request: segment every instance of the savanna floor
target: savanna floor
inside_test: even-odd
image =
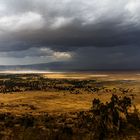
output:
[[[70,94],[69,91],[59,91],[55,92],[39,91],[25,91],[25,92],[2,94],[0,94],[0,112],[9,112],[19,114],[28,113],[37,114],[42,112],[55,113],[73,112],[76,111],[88,110],[90,109],[92,104],[92,100],[95,98],[99,98],[100,99],[104,102],[108,101],[110,98],[112,93],[105,93],[102,91],[98,93],[89,94],[84,92],[85,91],[81,91],[81,94]],[[42,75],[46,78],[65,79],[78,79],[83,80],[87,79],[91,80],[104,81],[105,83],[109,81],[109,83],[107,83],[107,87],[110,88],[115,88],[113,87],[122,88],[134,88],[133,93],[135,96],[134,102],[137,106],[137,108],[140,108],[140,77],[139,72],[123,72],[119,73],[115,72],[111,73],[107,72],[102,72],[100,73],[50,73],[44,74]],[[121,93],[117,93],[115,94],[119,94]]]
[[[56,73],[42,74],[43,77],[51,79],[63,79],[81,80],[96,80],[87,85],[86,84],[86,88],[78,88],[73,92],[66,90],[38,91],[36,90],[32,91],[12,92],[4,94],[2,92],[0,95],[0,125],[1,123],[0,132],[0,139],[5,140],[18,140],[22,139],[29,140],[40,140],[40,138],[43,140],[53,140],[57,139],[66,140],[91,140],[91,137],[93,134],[90,128],[85,121],[89,120],[83,120],[83,117],[88,117],[89,114],[87,112],[92,108],[92,102],[95,98],[100,100],[104,103],[109,102],[112,95],[113,88],[116,88],[115,94],[119,96],[125,96],[133,98],[132,102],[139,111],[140,109],[140,76],[138,72],[132,73],[114,73]],[[139,129],[135,128],[131,128],[133,126],[130,126],[126,134],[131,134],[126,138],[138,140],[139,136]],[[93,89],[97,82],[99,86],[101,85],[99,92],[95,91],[93,92],[89,92],[84,90],[89,86]],[[56,85],[53,87],[61,86],[63,87],[68,86],[72,86],[62,82],[62,86],[60,80],[58,85],[56,80]],[[119,89],[129,90],[131,92],[124,93]],[[119,137],[115,139],[124,139]],[[84,115],[80,113],[84,111]],[[131,133],[130,129],[134,129]],[[22,78],[26,79],[26,77],[20,77]],[[80,92],[76,92],[78,89]]]

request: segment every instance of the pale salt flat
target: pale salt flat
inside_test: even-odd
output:
[[[25,70],[21,71],[23,70],[19,71],[14,71],[10,70],[12,71],[9,70],[7,71],[0,71],[0,74],[33,74],[31,73],[38,74],[36,73],[41,74],[49,73],[53,73],[55,72],[48,71],[44,71],[30,70]],[[60,72],[56,72],[54,73],[58,73]]]
[[[101,75],[97,74],[93,74],[95,75],[90,75],[88,76],[95,77],[108,77],[110,75],[105,75],[99,74]]]

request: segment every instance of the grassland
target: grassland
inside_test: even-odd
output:
[[[140,130],[139,112],[140,108],[140,77],[139,73],[134,72],[128,73],[106,73],[63,73],[21,74],[0,74],[0,79],[0,139],[5,140],[41,140],[71,140],[114,139],[138,139]],[[128,110],[130,115],[123,120],[123,127],[120,131],[110,132],[105,135],[99,136],[97,131],[100,131],[100,128],[96,128],[96,124],[99,122],[94,122],[93,112],[91,111],[93,106],[93,101],[95,98],[100,100],[103,103],[110,102],[112,94],[121,97],[127,97],[131,99],[132,103]],[[113,127],[113,131],[115,130]]]

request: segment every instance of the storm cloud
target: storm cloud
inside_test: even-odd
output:
[[[72,66],[80,69],[101,69],[111,68],[119,69],[124,68],[133,69],[140,68],[139,64],[140,56],[139,57],[140,49],[140,14],[140,0],[119,0],[115,1],[109,0],[60,0],[62,1],[54,0],[21,0],[23,1],[15,0],[0,0],[0,57],[1,60],[0,64],[27,64],[44,63],[62,61],[68,63]]]

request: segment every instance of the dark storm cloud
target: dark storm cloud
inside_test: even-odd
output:
[[[138,46],[129,46],[121,47],[123,46],[119,46],[115,47],[107,48],[88,47],[87,49],[83,48],[78,49],[77,51],[79,51],[76,53],[80,55],[76,56],[75,61],[74,59],[72,63],[73,67],[75,67],[81,69],[85,69],[85,68],[90,70],[99,69],[140,69],[139,61],[140,59],[140,54],[139,56],[140,51],[140,47]]]
[[[126,65],[134,61],[138,63],[139,56],[134,58],[130,53],[133,48],[138,48],[138,53],[140,51],[139,47],[140,43],[140,14],[139,16],[140,8],[140,4],[139,0],[119,0],[115,1],[109,0],[62,0],[21,0],[23,1],[15,0],[0,0],[0,51],[5,53],[0,53],[0,57],[14,57],[16,58],[29,56],[31,57],[50,56],[54,57],[54,53],[56,57],[71,58],[71,63],[75,64],[83,62],[87,65],[82,64],[85,67],[98,67],[105,65],[110,67]],[[45,52],[39,51],[43,48],[48,48],[52,51]],[[113,53],[113,49],[117,51],[117,48],[119,52]],[[116,60],[121,57],[122,62]],[[110,61],[108,60],[113,59]]]
[[[78,54],[74,59],[74,60],[67,62],[62,62],[50,63],[49,66],[50,70],[56,70],[56,69],[61,71],[62,70],[87,70],[91,71],[98,70],[136,70],[140,69],[140,67],[139,63],[140,57],[139,52],[140,54],[140,48],[135,46],[123,47],[119,46],[121,47],[112,47],[108,49],[104,48],[92,47],[82,48],[78,49],[76,53]],[[128,50],[130,51],[127,51]]]
[[[2,35],[8,32],[13,34],[12,41],[21,41],[27,42],[36,43],[38,47],[44,45],[48,45],[53,47],[56,49],[62,48],[67,50],[68,47],[79,46],[90,46],[103,47],[124,45],[137,44],[139,45],[140,43],[139,39],[140,31],[138,24],[139,24],[139,17],[136,15],[138,11],[136,5],[138,4],[138,0],[136,4],[129,0],[128,1],[124,0],[123,2],[119,0],[115,2],[111,2],[111,0],[98,1],[96,0],[91,1],[91,0],[86,1],[75,0],[77,1],[69,0],[56,1],[40,0],[26,0],[22,1],[16,0],[9,0],[1,2],[6,10],[3,10],[0,22],[0,29],[6,31],[0,34]],[[137,9],[133,11],[133,7]],[[31,44],[30,47],[34,47]]]

